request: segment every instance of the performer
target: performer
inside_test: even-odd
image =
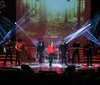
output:
[[[66,56],[69,57],[67,56],[68,52],[68,43],[67,45],[63,39],[59,47],[59,51],[61,55],[62,60],[62,64],[67,64],[68,57],[67,59]]]
[[[4,45],[4,50],[5,56],[4,63],[3,63],[5,67],[6,65],[6,63],[8,55],[10,55],[10,61],[11,67],[13,65],[12,60],[12,49],[13,45],[11,39],[8,39],[6,43]]]
[[[52,64],[53,58],[55,54],[56,47],[52,41],[51,40],[50,45],[49,44],[47,48],[47,52],[49,55],[49,65],[51,68]]]
[[[18,62],[18,65],[20,65],[20,58],[22,54],[23,56],[24,55],[25,59],[26,60],[27,60],[27,56],[25,52],[25,44],[22,39],[18,39],[18,41],[17,41],[15,46],[16,50],[16,66]],[[24,54],[23,54],[23,53],[24,53]]]
[[[92,66],[92,58],[93,54],[92,50],[93,52],[93,47],[91,42],[87,41],[89,42],[84,46],[85,51],[86,49],[85,53],[86,51],[87,61],[87,66],[90,66],[88,65]]]
[[[39,55],[39,62],[41,65],[42,62],[44,50],[44,42],[42,41],[41,40],[37,48],[37,52]]]
[[[73,49],[72,62],[73,65],[74,61],[76,55],[78,58],[78,64],[80,64],[80,58],[79,51],[80,45],[77,39],[76,41],[73,45],[72,47]]]

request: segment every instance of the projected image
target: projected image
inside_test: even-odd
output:
[[[17,12],[16,17],[17,19],[16,24],[18,27],[16,32],[17,38],[22,37],[25,41],[29,43],[30,41],[30,45],[34,45],[37,40],[42,40],[40,39],[47,41],[45,42],[49,42],[50,40],[50,39],[55,41],[56,42],[65,37],[80,29],[80,27],[82,27],[84,23],[90,19],[91,8],[90,0],[16,0],[16,6]]]

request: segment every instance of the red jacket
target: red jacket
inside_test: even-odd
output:
[[[55,53],[56,46],[55,45],[53,46],[48,45],[47,50],[48,55],[50,53]]]
[[[15,46],[15,47],[17,50],[21,50],[21,49],[24,44],[23,42],[17,42]]]

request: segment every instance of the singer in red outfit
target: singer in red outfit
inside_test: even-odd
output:
[[[50,43],[47,48],[47,52],[49,56],[49,65],[51,68],[52,64],[53,58],[55,54],[56,47],[53,42],[50,42]]]

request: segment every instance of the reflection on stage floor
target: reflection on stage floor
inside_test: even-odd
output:
[[[97,68],[100,67],[100,64],[98,63],[93,63],[93,65],[91,66],[87,66],[87,64],[85,63],[81,63],[80,65],[78,64],[73,64],[73,65],[70,63],[69,63],[66,65],[58,62],[54,63],[53,61],[52,66],[53,67],[49,67],[49,63],[47,62],[45,62],[41,64],[38,63],[40,62],[36,62],[31,60],[32,61],[22,62],[21,65],[27,65],[33,69],[35,73],[38,73],[40,71],[56,71],[58,74],[62,74],[65,70],[67,68],[70,66],[75,66],[75,71],[77,72],[79,70],[84,69],[82,70],[89,69],[95,69],[93,70],[97,71]],[[18,66],[14,65],[10,68],[17,68],[21,69],[21,66]],[[1,68],[5,66],[2,65],[3,62],[1,60],[0,65]],[[10,63],[8,61],[6,67],[10,67]]]

